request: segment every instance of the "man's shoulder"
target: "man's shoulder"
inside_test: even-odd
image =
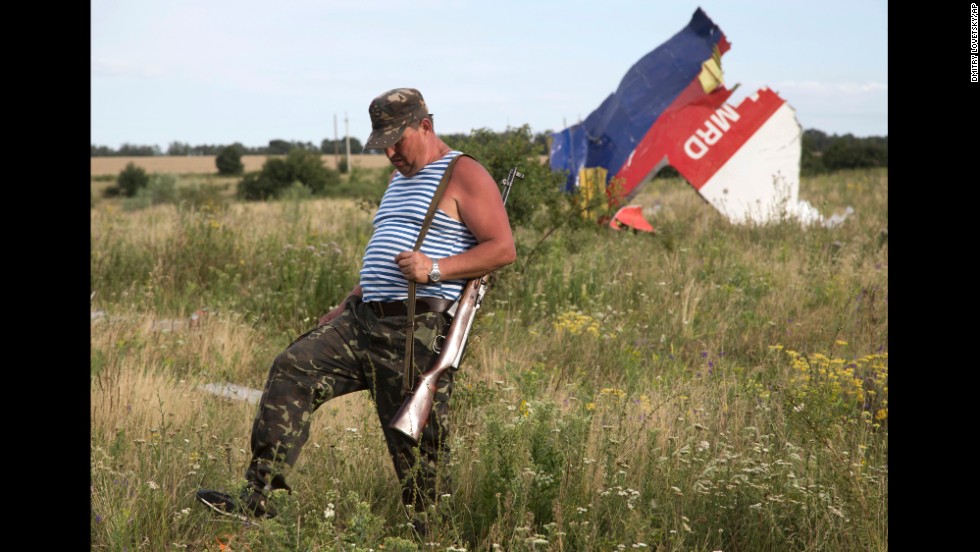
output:
[[[459,150],[455,150],[460,152],[458,156],[459,158],[459,163],[471,163],[483,166],[482,163],[475,154],[470,153]]]
[[[476,158],[470,154],[462,153],[457,159],[454,169],[453,176],[455,181],[457,175],[462,180],[466,182],[479,182],[480,180],[488,178],[493,181],[486,167]]]

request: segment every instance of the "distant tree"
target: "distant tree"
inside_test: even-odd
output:
[[[806,175],[815,175],[826,171],[822,161],[823,152],[830,142],[829,138],[824,132],[812,129],[808,129],[803,132],[801,143],[801,174]]]
[[[190,155],[191,151],[191,147],[189,144],[180,142],[178,141],[174,141],[169,144],[167,152],[167,155],[172,156],[183,156]]]
[[[808,129],[803,132],[802,139],[802,146],[804,150],[808,149],[814,152],[821,152],[825,151],[829,144],[836,139],[836,135],[832,138],[822,131],[814,129]]]
[[[245,148],[238,142],[222,148],[216,157],[215,162],[219,174],[227,176],[234,175],[241,175],[244,170],[244,165],[241,159]]]
[[[868,139],[860,139],[848,134],[828,146],[822,157],[823,164],[829,170],[853,169],[858,168],[887,166],[887,147]]]
[[[287,141],[279,139],[274,139],[269,141],[268,149],[268,153],[274,155],[284,155],[289,153],[294,148],[293,144]]]
[[[827,170],[823,163],[822,152],[803,147],[801,151],[800,171],[801,175],[811,176],[828,171]]]
[[[814,129],[808,129],[803,133],[801,150],[801,175],[812,175],[839,170],[872,167],[887,167],[888,159],[888,148],[887,137],[874,136],[861,139],[849,133],[841,136],[828,134]]]
[[[218,155],[225,146],[223,145],[217,145],[204,144],[195,146],[191,149],[191,153],[195,155],[208,156],[214,155]]]
[[[584,222],[584,218],[573,212],[573,197],[562,190],[566,175],[551,170],[549,165],[540,160],[539,145],[535,143],[528,125],[501,132],[495,132],[488,129],[477,129],[468,137],[450,136],[451,143],[443,137],[450,147],[471,154],[481,162],[498,183],[515,166],[525,175],[525,179],[514,183],[507,207],[511,224],[515,227],[527,226],[545,231],[549,228],[574,226]]]
[[[270,158],[264,164],[260,171],[246,173],[237,186],[237,194],[240,199],[251,201],[262,201],[276,198],[281,191],[291,184],[285,182],[288,172],[285,161],[279,158]]]
[[[450,133],[448,134],[441,134],[440,136],[446,144],[455,149],[459,150],[458,145],[464,143],[469,139],[469,135],[458,133]],[[487,129],[480,129],[479,133],[491,132]]]
[[[548,131],[538,133],[534,135],[533,142],[538,146],[540,155],[550,155],[550,142],[553,131]]]
[[[330,140],[326,139],[322,140],[319,150],[323,155],[333,155],[336,153],[342,156],[346,154],[346,150],[347,146],[346,141],[346,137],[335,140]],[[359,154],[363,153],[363,146],[359,139],[352,137],[350,139],[350,146],[351,154]]]
[[[120,173],[117,179],[117,184],[118,192],[125,197],[134,197],[141,189],[146,188],[150,180],[149,176],[143,168],[137,166],[130,161]]]
[[[123,143],[118,152],[118,156],[153,156],[162,155],[160,148],[156,145],[148,146],[150,145],[135,145],[127,143]]]
[[[295,149],[289,153],[286,160],[291,170],[293,180],[298,181],[311,190],[314,195],[322,195],[330,186],[339,184],[340,180],[339,173],[325,166],[320,155],[315,151]]]

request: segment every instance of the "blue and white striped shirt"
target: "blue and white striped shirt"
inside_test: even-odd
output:
[[[373,222],[374,232],[366,248],[360,278],[364,301],[391,301],[408,299],[408,282],[393,259],[397,253],[413,249],[432,198],[450,161],[462,152],[453,150],[441,158],[427,165],[412,177],[405,177],[397,172],[385,192]],[[435,260],[464,252],[477,244],[477,240],[465,225],[437,209],[420,251]],[[465,284],[465,278],[417,285],[415,294],[420,297],[436,297],[454,300],[459,297]]]

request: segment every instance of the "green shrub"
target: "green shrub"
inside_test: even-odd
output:
[[[325,166],[321,158],[316,152],[300,149],[294,149],[284,158],[269,158],[258,173],[249,173],[240,181],[237,190],[239,198],[247,200],[263,200],[277,198],[285,190],[297,182],[306,187],[316,196],[324,196],[326,192],[340,185],[340,177],[338,172]]]
[[[878,167],[887,166],[887,146],[867,140],[863,140],[846,136],[829,145],[823,156],[823,162],[829,170],[852,169],[866,167]]]
[[[167,203],[175,203],[177,196],[176,177],[171,174],[154,174],[149,177],[148,186],[138,189],[134,196],[125,199],[122,207],[126,210],[136,210],[145,208],[155,205]]]
[[[155,174],[150,177],[149,185],[142,191],[149,194],[152,200],[153,204],[170,203],[175,202],[177,195],[177,179],[175,175],[171,174]]]
[[[194,183],[178,189],[177,198],[177,202],[193,209],[209,208],[215,211],[223,211],[228,205],[228,199],[223,192],[229,188],[230,184],[225,184],[221,185],[206,183]]]
[[[282,184],[269,174],[273,170],[273,165],[284,165],[283,161],[279,159],[270,159],[264,165],[262,171],[252,172],[245,174],[242,180],[238,182],[237,194],[240,199],[254,201],[259,201],[277,197],[281,189],[291,184],[291,182]]]
[[[392,172],[390,167],[370,169],[354,166],[347,177],[337,187],[331,188],[327,195],[331,197],[348,197],[364,203],[372,213],[377,208],[386,189]]]
[[[215,163],[219,174],[228,176],[241,175],[244,171],[244,165],[241,158],[245,148],[240,144],[236,143],[222,149],[216,157]]]
[[[312,198],[312,194],[311,190],[299,182],[297,181],[280,191],[277,199],[285,201],[300,201]]]
[[[316,196],[322,196],[327,189],[339,185],[340,179],[338,172],[325,166],[321,157],[317,152],[299,149],[295,149],[286,156],[286,163],[291,172],[292,180],[301,182],[305,186]]]
[[[524,176],[523,180],[515,179],[507,204],[507,209],[512,227],[530,227],[540,230],[565,226],[579,226],[582,222],[594,227],[594,221],[587,221],[579,215],[580,208],[575,207],[574,196],[562,191],[566,175],[552,171],[549,165],[541,160],[528,125],[499,133],[486,129],[476,129],[467,137],[454,140],[453,147],[473,156],[483,164],[498,183],[507,175],[511,168],[516,167]]]
[[[140,189],[145,188],[149,183],[149,177],[144,169],[137,167],[134,163],[130,162],[120,173],[117,179],[118,192],[127,197],[134,197]]]

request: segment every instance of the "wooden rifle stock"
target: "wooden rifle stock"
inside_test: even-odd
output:
[[[417,443],[429,418],[433,406],[439,378],[447,369],[458,369],[476,313],[480,307],[488,286],[490,274],[469,280],[465,286],[458,301],[454,306],[455,312],[441,350],[433,366],[421,374],[417,383],[389,424],[388,427],[404,434]],[[506,203],[514,177],[525,178],[516,168],[511,169],[507,178],[503,181],[502,200]]]

